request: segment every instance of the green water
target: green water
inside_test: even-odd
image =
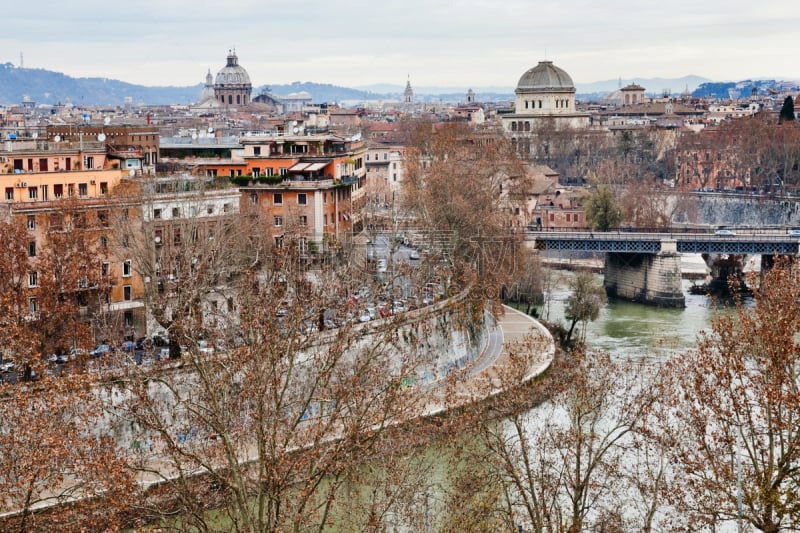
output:
[[[684,280],[683,284],[687,307],[678,309],[653,307],[621,300],[611,300],[604,305],[597,320],[588,325],[586,335],[587,345],[592,348],[605,350],[622,358],[662,359],[677,351],[683,351],[696,345],[697,336],[700,331],[709,329],[714,316],[724,310],[713,304],[711,299],[705,296],[689,294],[688,290],[693,282]],[[548,295],[550,302],[542,311],[542,317],[554,322],[564,321],[564,303],[568,296],[567,279],[571,274],[566,272],[555,272],[560,278]],[[602,276],[597,275],[598,282],[602,282]]]

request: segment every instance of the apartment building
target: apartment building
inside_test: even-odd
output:
[[[4,143],[0,152],[0,187],[4,192],[0,205],[0,218],[7,220],[22,219],[29,233],[28,254],[31,263],[29,275],[30,312],[37,313],[41,298],[39,285],[42,252],[49,249],[51,257],[68,259],[76,251],[90,256],[81,266],[67,267],[77,271],[89,265],[98,272],[84,272],[75,287],[66,287],[62,296],[75,298],[83,318],[94,323],[102,314],[103,330],[95,329],[97,335],[112,333],[127,336],[143,323],[142,282],[125,262],[125,242],[117,238],[116,223],[136,208],[125,199],[117,195],[122,178],[121,169],[103,169],[104,147],[78,143],[41,141],[30,139]],[[75,248],[71,252],[57,247]]]

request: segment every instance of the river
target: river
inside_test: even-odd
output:
[[[660,360],[675,352],[684,351],[696,345],[697,336],[700,330],[709,330],[713,317],[722,310],[707,296],[690,294],[689,289],[693,281],[683,280],[686,308],[660,308],[614,299],[610,300],[602,307],[598,319],[588,324],[586,335],[586,343],[589,348],[608,351],[611,355],[621,358],[650,359],[655,358]],[[552,322],[565,322],[564,315],[565,302],[569,295],[568,280],[572,273],[565,271],[549,271],[555,280],[546,298],[546,302],[541,312],[542,318]],[[685,264],[689,265],[696,264],[697,258],[687,257]],[[597,274],[597,281],[602,284],[602,275]]]

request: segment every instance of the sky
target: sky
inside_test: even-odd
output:
[[[415,87],[514,87],[523,73],[547,58],[568,72],[576,84],[613,79],[674,78],[696,74],[719,82],[752,78],[799,79],[800,5],[796,0],[691,0],[656,2],[621,0],[342,0],[138,0],[134,1],[78,0],[55,2],[36,0],[4,5],[4,23],[0,38],[0,62],[19,66],[21,52],[24,67],[54,70],[75,77],[105,77],[148,86],[189,86],[204,82],[208,68],[214,74],[225,65],[228,50],[234,48],[254,87],[306,81],[352,87],[383,83],[403,86],[408,78]]]

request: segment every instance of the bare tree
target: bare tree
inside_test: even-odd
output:
[[[485,422],[481,431],[485,464],[492,465],[485,479],[500,489],[502,509],[508,524],[521,524],[526,530],[558,532],[596,531],[616,520],[624,530],[642,525],[626,523],[634,518],[618,514],[621,494],[629,494],[630,480],[623,475],[623,457],[642,421],[652,400],[643,380],[641,369],[614,362],[606,353],[580,353],[574,359],[558,361],[551,377],[537,384],[532,396],[545,402],[531,410],[530,395],[509,395],[504,406],[506,418],[500,423]]]
[[[660,425],[653,424],[662,445],[668,452],[673,503],[691,528],[741,520],[762,531],[773,532],[796,528],[800,515],[796,490],[798,485],[800,384],[796,333],[800,319],[798,272],[780,261],[777,266],[765,273],[760,281],[750,276],[748,283],[755,287],[753,308],[739,301],[733,313],[720,315],[709,332],[701,337],[698,348],[670,361],[668,378],[661,389],[663,411]]]

